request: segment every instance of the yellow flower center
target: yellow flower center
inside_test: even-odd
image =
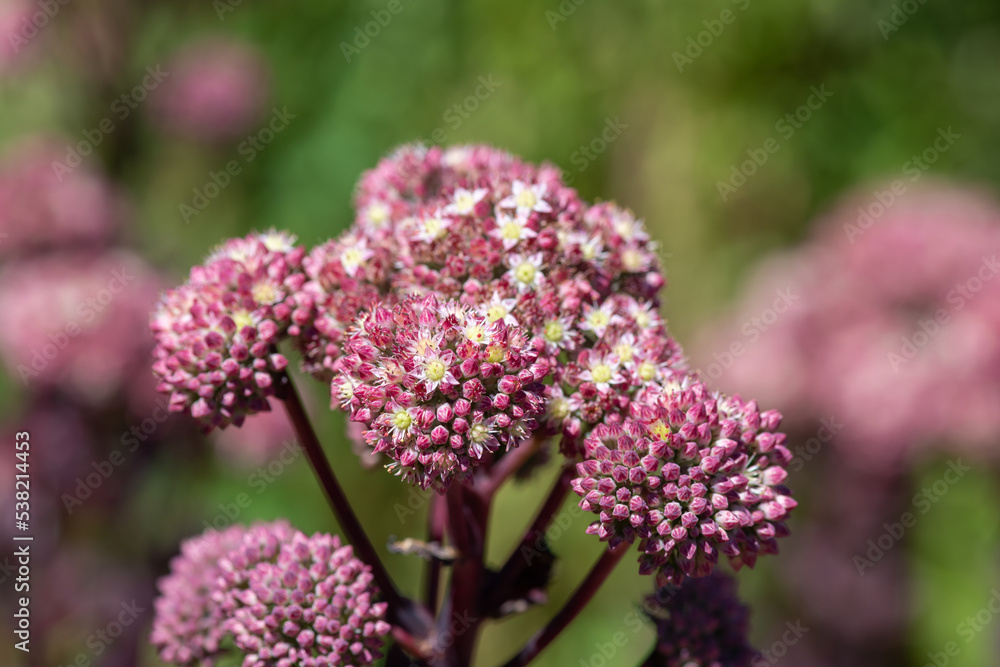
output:
[[[650,433],[659,441],[666,441],[671,432],[669,427],[659,420],[650,425]]]
[[[507,308],[502,304],[497,303],[491,306],[487,311],[487,318],[491,323],[502,319],[507,316],[508,312]]]
[[[343,253],[341,257],[341,263],[346,266],[357,266],[361,263],[363,255],[360,249],[356,248],[348,248]]]
[[[656,369],[655,364],[648,360],[641,363],[638,368],[638,374],[643,381],[650,381],[654,379],[656,374]]]
[[[516,198],[517,206],[521,208],[533,208],[537,202],[537,197],[531,189],[526,188],[519,193]]]
[[[629,249],[622,253],[621,259],[623,266],[627,272],[637,272],[642,268],[643,262],[642,254],[637,249]]]
[[[536,277],[537,271],[536,267],[532,264],[528,262],[522,262],[515,270],[515,276],[519,282],[527,284],[528,283],[532,283]]]
[[[620,343],[613,349],[617,357],[624,363],[631,361],[633,357],[633,349],[631,345],[627,343]]]
[[[474,199],[471,193],[462,193],[456,197],[454,203],[459,212],[464,213],[471,212],[475,204]]]
[[[482,342],[486,337],[486,332],[482,325],[475,323],[468,326],[465,333],[467,338],[471,341],[476,342]]]
[[[266,304],[272,304],[278,299],[278,292],[275,288],[274,285],[268,282],[262,282],[255,285],[252,289],[252,296],[257,303]]]
[[[393,423],[396,428],[400,430],[407,430],[412,423],[412,417],[405,411],[398,411],[393,418]]]
[[[431,238],[436,239],[443,235],[445,227],[444,222],[439,218],[432,218],[424,221],[424,230],[427,236]]]
[[[428,362],[425,367],[425,374],[428,379],[435,382],[443,379],[447,370],[445,365],[442,361],[434,359]]]
[[[379,203],[371,204],[367,210],[367,212],[369,221],[373,226],[380,227],[388,221],[389,217],[389,209],[385,204]]]
[[[591,369],[592,377],[595,383],[607,383],[612,377],[612,369],[606,364],[600,364]]]
[[[634,236],[634,224],[629,219],[617,219],[614,224],[614,228],[617,234],[627,241],[632,239]]]
[[[521,231],[521,226],[514,222],[505,222],[501,228],[501,237],[505,240],[510,240],[514,241],[520,239]]]
[[[564,328],[562,324],[557,321],[546,323],[544,331],[544,335],[548,341],[555,343],[561,340],[564,334]]]
[[[564,398],[554,398],[549,405],[549,414],[556,419],[562,420],[568,416],[570,411],[569,402]]]
[[[242,310],[238,310],[232,316],[236,326],[236,331],[239,332],[246,326],[253,326],[253,321],[249,312]]]
[[[504,360],[505,356],[505,352],[501,346],[497,345],[490,345],[487,351],[487,358],[490,363],[498,363]]]
[[[483,423],[472,424],[469,430],[469,437],[471,441],[477,443],[485,441],[489,436],[489,430]]]
[[[610,316],[605,312],[601,310],[596,310],[590,314],[588,319],[590,324],[594,327],[603,327],[608,325],[610,321]]]

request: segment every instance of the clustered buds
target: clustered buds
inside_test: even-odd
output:
[[[599,515],[588,531],[613,545],[638,542],[641,570],[666,583],[711,573],[721,552],[736,566],[753,565],[758,554],[773,552],[794,501],[782,483],[790,457],[776,412],[760,412],[755,404],[713,393],[691,373],[686,358],[658,313],[658,292],[665,283],[654,243],[634,214],[611,203],[587,205],[551,165],[533,166],[491,147],[401,148],[361,178],[355,198],[357,217],[351,229],[307,253],[275,232],[230,241],[193,272],[187,284],[167,294],[152,322],[158,343],[155,370],[174,410],[188,410],[210,427],[242,422],[245,415],[265,409],[288,363],[274,345],[287,337],[303,355],[303,369],[331,387],[331,406],[350,413],[354,439],[405,481],[443,491],[453,482],[469,482],[476,467],[530,437],[562,436],[561,453],[580,464],[574,486],[584,508]]]
[[[509,154],[484,146],[446,148],[403,147],[362,177],[356,198],[358,216],[351,231],[315,249],[303,262],[308,279],[302,290],[315,305],[315,316],[296,339],[304,357],[305,369],[324,382],[343,375],[350,339],[375,305],[390,309],[409,297],[434,296],[442,303],[455,302],[468,315],[517,328],[525,334],[524,354],[532,350],[548,370],[544,399],[547,414],[541,421],[548,435],[562,433],[564,451],[572,454],[584,433],[608,412],[625,412],[633,395],[686,369],[686,360],[657,313],[656,293],[664,283],[654,245],[640,222],[628,211],[611,204],[587,205],[564,183],[555,167],[530,165]],[[338,396],[345,390],[343,380],[333,382],[333,403],[354,411]],[[385,447],[385,428],[368,436],[373,446]],[[459,453],[447,465],[468,469]],[[426,485],[428,477],[420,474],[408,477]],[[447,485],[450,474],[434,483]],[[448,434],[443,424],[438,437]]]
[[[241,424],[246,415],[270,409],[266,398],[274,395],[288,362],[274,347],[284,336],[296,334],[299,321],[308,321],[312,306],[300,293],[305,276],[300,269],[304,250],[294,246],[294,237],[272,231],[232,240],[219,247],[204,264],[193,268],[187,283],[165,293],[150,323],[156,338],[154,371],[160,381],[159,390],[170,395],[171,411],[188,411],[208,428]]]
[[[681,583],[685,576],[706,576],[712,571],[721,552],[737,567],[754,564],[758,553],[776,553],[776,538],[786,533],[783,520],[796,503],[781,484],[787,476],[785,468],[791,458],[783,434],[775,432],[781,417],[776,411],[760,412],[755,404],[715,394],[693,377],[647,393],[631,405],[630,414],[621,424],[609,420],[597,426],[584,441],[584,460],[577,464],[578,477],[571,484],[581,498],[580,507],[599,516],[587,530],[614,546],[639,539],[640,571],[647,574],[657,573],[660,585]]]
[[[247,530],[244,526],[235,525],[221,532],[211,531],[181,543],[181,553],[172,559],[169,574],[160,580],[158,586],[160,594],[155,603],[155,612],[151,640],[164,662],[180,665],[213,665],[227,632],[223,625],[223,618],[213,596],[220,573],[219,562],[225,555],[241,543]]]
[[[657,641],[653,652],[642,667],[749,667],[756,653],[747,641],[749,610],[738,600],[735,582],[728,576],[716,573],[708,577],[688,580],[681,588],[669,587],[660,589],[657,595],[649,597],[643,607],[656,626]]]
[[[549,373],[545,363],[539,363],[523,329],[475,314],[455,302],[440,304],[433,295],[419,299],[411,298],[391,310],[378,305],[364,319],[360,330],[347,344],[347,354],[340,365],[343,371],[333,382],[333,401],[349,410],[353,421],[367,425],[366,440],[376,453],[384,453],[392,459],[389,469],[422,486],[446,486],[454,477],[463,477],[488,454],[515,445],[533,432],[544,409],[540,380]]]
[[[319,534],[309,537],[281,521],[244,528],[235,526],[222,533],[210,532],[186,542],[171,564],[171,573],[160,582],[161,597],[157,600],[152,639],[164,661],[178,665],[213,664],[229,638],[244,655],[244,667],[315,667],[339,665],[371,665],[381,656],[380,648],[391,627],[384,619],[387,604],[374,601],[376,594],[370,569],[354,556],[350,546],[342,546],[337,536]]]

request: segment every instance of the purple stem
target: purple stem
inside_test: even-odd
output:
[[[287,395],[283,396],[283,402],[296,433],[316,474],[341,527],[349,541],[357,552],[360,559],[372,568],[372,573],[384,599],[389,603],[389,613],[390,621],[411,629],[412,623],[402,623],[413,605],[400,595],[373,545],[352,508],[327,459],[309,419],[294,384],[289,376],[287,386]]]
[[[504,595],[529,565],[528,561],[524,556],[524,549],[535,552],[544,538],[544,534],[556,513],[562,505],[569,492],[573,470],[571,466],[567,466],[561,471],[532,524],[527,530],[519,544],[510,555],[491,585],[484,601],[484,609],[491,612],[504,602]]]
[[[521,667],[528,664],[536,657],[579,615],[611,573],[629,548],[630,544],[623,544],[614,549],[606,549],[588,575],[563,607],[542,630],[529,640],[521,652],[506,663],[503,667]]]
[[[439,636],[451,635],[452,642],[442,664],[452,667],[466,667],[471,664],[482,615],[479,609],[479,594],[485,570],[484,560],[489,504],[471,489],[457,482],[447,491],[448,531],[460,556],[453,566],[450,587],[450,599],[438,619]],[[451,626],[460,621],[463,628],[459,631],[453,631]]]
[[[447,519],[447,509],[444,498],[436,493],[431,497],[428,515],[428,542],[442,543]],[[425,588],[425,604],[432,614],[437,613],[437,608],[440,584],[441,561],[436,558],[431,558],[427,564]]]

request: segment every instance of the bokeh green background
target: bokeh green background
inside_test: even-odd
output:
[[[96,89],[81,68],[43,63],[29,75],[0,84],[0,138],[5,146],[32,132],[59,132],[72,141],[106,114],[113,98],[139,82],[143,71],[189,41],[220,32],[255,44],[271,63],[274,85],[272,105],[295,116],[289,126],[205,210],[186,223],[178,208],[235,154],[235,148],[210,150],[164,137],[137,112],[139,146],[111,167],[128,188],[136,209],[134,244],[179,278],[219,240],[256,228],[285,227],[310,246],[337,234],[351,222],[351,191],[360,173],[399,143],[443,137],[445,142],[486,142],[563,167],[586,199],[615,199],[637,211],[661,243],[670,282],[664,307],[676,335],[689,346],[701,325],[725,305],[756,258],[806,235],[810,221],[850,189],[870,193],[949,127],[961,136],[933,167],[930,174],[994,186],[1000,182],[1000,9],[994,0],[908,2],[912,15],[891,0],[526,1],[401,0],[402,10],[347,62],[343,46],[388,3],[309,0],[264,3],[136,2],[126,9],[133,27],[117,87]],[[914,665],[953,637],[957,623],[983,606],[996,579],[997,493],[990,474],[981,473],[946,498],[916,530],[914,564],[918,578],[912,640]],[[248,485],[246,475],[203,460],[197,467],[156,466],[134,509],[136,551],[168,535],[195,533]],[[539,661],[545,665],[588,665],[601,644],[622,629],[631,640],[608,664],[634,665],[650,648],[651,630],[634,633],[624,620],[648,585],[629,564],[621,567],[593,605]],[[395,508],[406,505],[408,489],[380,470],[362,471],[344,438],[342,417],[328,413],[322,387],[314,386],[312,405],[333,458],[378,545],[391,536],[423,536],[423,506],[401,521]],[[481,665],[498,664],[566,597],[602,548],[582,532],[587,522],[567,504],[564,533],[553,542],[560,559],[550,605],[489,627],[480,647]],[[304,461],[297,462],[247,508],[239,520],[286,516],[304,530],[335,528]],[[723,200],[717,184],[776,132],[775,124],[822,86],[833,95],[735,192]],[[548,486],[542,480],[507,490],[496,507],[489,550],[493,563],[503,559]],[[997,664],[995,629],[976,638],[952,665]],[[387,554],[388,565],[409,590],[417,591],[420,561]],[[750,601],[769,594],[768,570],[781,567],[780,557],[743,579]],[[466,118],[448,111],[475,92],[482,76],[499,84]],[[583,169],[581,148],[599,138],[609,123],[622,129]],[[727,9],[734,18],[699,51],[690,47]],[[754,628],[760,646],[774,641],[763,618]],[[931,464],[926,479],[936,479],[940,471]],[[95,159],[109,158],[110,141]]]

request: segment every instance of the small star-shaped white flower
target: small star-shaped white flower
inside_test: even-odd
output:
[[[485,319],[474,317],[469,317],[466,322],[462,330],[464,337],[469,341],[476,345],[487,344],[492,342],[492,329]]]
[[[407,409],[396,405],[390,405],[388,411],[383,415],[382,420],[384,427],[388,427],[389,434],[392,438],[393,442],[397,444],[401,443],[409,439],[415,428],[416,417]]]
[[[530,256],[524,256],[517,254],[510,255],[507,262],[509,270],[504,276],[517,287],[518,291],[522,292],[537,288],[541,283],[544,277],[541,268],[543,264],[543,256],[541,252]]]
[[[488,191],[484,188],[475,189],[471,191],[463,188],[457,188],[452,196],[452,203],[445,207],[444,213],[453,215],[466,216],[472,214],[477,204],[484,199]]]
[[[259,239],[269,251],[276,252],[290,252],[294,247],[296,240],[295,236],[285,231],[280,231],[272,229],[259,235]]]
[[[367,205],[362,212],[362,220],[375,229],[380,229],[386,226],[390,220],[391,216],[391,210],[389,206],[383,202],[376,201]]]
[[[504,299],[495,291],[490,301],[482,306],[480,310],[481,314],[485,316],[490,323],[498,321],[502,321],[506,324],[515,326],[519,323],[512,313],[517,304],[517,298],[512,298]]]
[[[443,217],[441,211],[436,211],[435,213],[424,218],[418,222],[418,229],[414,239],[427,243],[431,243],[445,236],[451,223],[449,219]]]
[[[614,313],[614,304],[609,301],[605,301],[600,307],[595,308],[586,303],[584,306],[584,311],[582,320],[579,329],[593,332],[598,338],[602,337],[609,326],[620,323],[622,318]]]
[[[662,321],[657,311],[650,302],[643,302],[633,301],[629,306],[628,315],[638,326],[641,330],[656,329],[661,326]]]
[[[632,332],[627,332],[618,337],[618,340],[612,344],[612,351],[622,364],[627,368],[631,368],[635,362],[635,357],[638,350],[635,337]]]
[[[515,208],[519,214],[529,214],[534,211],[550,213],[553,209],[544,199],[547,189],[544,184],[537,184],[529,186],[520,180],[515,180],[512,184],[512,194],[502,200],[499,205],[504,208]]]
[[[542,333],[548,353],[556,353],[561,349],[573,349],[574,345],[573,335],[572,320],[568,318],[561,318],[548,321],[544,325]]]
[[[340,255],[340,261],[345,271],[350,277],[355,277],[364,262],[374,256],[374,252],[368,248],[366,239],[356,239],[351,243],[346,244]]]
[[[502,212],[498,212],[496,223],[497,227],[489,233],[490,235],[501,240],[505,250],[509,250],[523,240],[536,237],[538,234],[527,226],[527,220],[523,215],[518,215],[514,217]]]
[[[449,349],[442,352],[436,352],[424,357],[418,368],[417,377],[424,382],[429,392],[436,390],[442,384],[455,385],[459,383],[452,370],[455,359],[454,353]]]
[[[613,214],[612,221],[612,227],[615,233],[621,238],[626,241],[634,241],[644,242],[648,240],[642,220],[636,220],[630,211],[618,211]]]
[[[592,382],[600,392],[609,392],[612,385],[624,382],[625,378],[619,371],[619,360],[612,354],[601,355],[596,353],[590,357],[587,368],[580,375],[580,379],[587,382]]]

